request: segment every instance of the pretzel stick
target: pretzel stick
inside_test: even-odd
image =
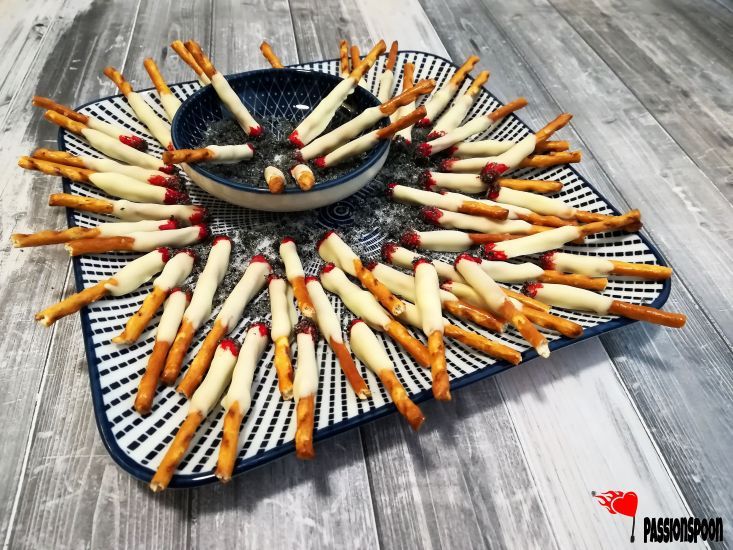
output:
[[[512,364],[516,365],[521,362],[521,354],[515,350],[506,346],[493,341],[478,334],[467,331],[455,325],[450,324],[446,324],[444,328],[444,334],[449,338],[456,340],[485,354],[495,358],[505,360]]]
[[[615,275],[635,277],[654,280],[664,280],[672,277],[672,269],[666,266],[643,264],[638,264],[614,260],[609,260],[614,268],[609,272]]]
[[[313,438],[315,395],[310,395],[299,400],[296,407],[297,423],[295,438],[296,455],[299,459],[308,460],[315,458],[315,451],[313,447]]]
[[[359,399],[365,399],[371,396],[371,392],[366,383],[359,373],[349,351],[344,342],[335,341],[331,336],[328,341],[329,346],[333,350],[349,384],[354,390]]]
[[[394,40],[391,44],[385,63],[385,70],[393,71],[396,63],[396,60],[399,48],[398,41]]]
[[[585,225],[577,226],[580,237],[585,237],[593,234],[611,231],[625,227],[631,224],[636,223],[640,220],[640,214],[639,210],[632,210],[620,216],[610,216],[604,220],[591,223]]]
[[[516,292],[510,289],[502,288],[502,290],[507,296],[516,300],[526,306],[532,309],[549,312],[551,307],[538,300],[532,298],[521,293]]]
[[[274,69],[280,69],[285,68],[281,61],[275,53],[269,43],[265,41],[263,41],[260,46],[260,50],[265,58],[270,64]]]
[[[223,483],[230,482],[235,463],[239,433],[244,416],[240,411],[240,404],[235,400],[224,415],[221,440],[215,473],[216,477]]]
[[[579,163],[582,159],[582,155],[580,151],[565,151],[547,155],[533,155],[523,160],[518,167],[523,168],[544,168],[571,163]]]
[[[196,329],[191,321],[186,318],[185,314],[165,361],[165,365],[160,379],[162,383],[169,386],[174,384],[182,366],[184,358],[189,349],[195,333]]]
[[[315,319],[315,309],[306,288],[305,279],[305,275],[295,242],[291,237],[283,237],[280,242],[279,253],[285,267],[286,276],[293,289],[298,307],[304,317]]]
[[[264,171],[264,177],[270,193],[276,194],[283,193],[285,186],[285,175],[281,170],[273,166],[267,166]]]
[[[596,291],[601,291],[605,289],[608,283],[607,278],[593,278],[582,275],[572,274],[565,274],[555,271],[549,270],[545,270],[538,280],[542,282],[561,284]]]
[[[522,191],[547,194],[548,193],[554,193],[562,190],[563,184],[557,181],[533,180],[498,178],[498,184],[502,187]]]
[[[208,236],[208,229],[204,224],[184,228],[161,231],[137,232],[113,237],[98,237],[66,242],[64,246],[71,256],[118,251],[131,251],[146,252],[165,246],[180,247],[190,245],[198,242]]]
[[[174,471],[183,459],[198,428],[204,419],[204,415],[200,412],[194,411],[188,414],[176,433],[173,441],[151,481],[149,485],[150,489],[154,492],[160,492],[167,488],[173,476]]]
[[[342,78],[347,78],[350,72],[349,57],[349,51],[348,42],[345,40],[341,40],[339,44],[340,70],[340,74]]]
[[[371,272],[363,267],[362,262],[358,259],[354,259],[354,269],[357,277],[367,290],[371,292],[386,309],[396,316],[400,315],[404,310],[404,303],[396,297],[382,284],[373,276]]]
[[[449,195],[430,192],[390,182],[387,187],[387,198],[400,202],[437,207],[445,210],[500,220],[506,220],[510,212],[506,209],[498,206],[490,205],[456,194]]]
[[[25,156],[18,159],[18,166],[27,170],[35,170],[50,175],[63,177],[75,182],[90,183],[90,176],[94,173],[92,170],[59,164]]]
[[[481,307],[485,304],[476,291],[464,282],[447,280],[442,283],[441,288],[452,293],[462,301],[477,307]],[[524,305],[530,308],[548,312],[551,308],[547,304],[531,298],[523,294],[515,292],[505,287],[501,287],[502,292],[508,297],[512,298]]]
[[[43,310],[35,315],[35,319],[45,326],[49,326],[59,319],[79,311],[83,307],[99,300],[109,294],[108,286],[115,286],[118,282],[113,278],[109,278],[101,281],[90,287],[86,288],[80,292],[72,295],[61,301]]]
[[[61,206],[76,209],[81,211],[106,214],[112,214],[114,211],[114,203],[106,200],[63,193],[49,195],[48,206]]]
[[[183,42],[179,40],[175,40],[170,46],[189,67],[193,69],[202,85],[206,85],[210,84],[210,80],[191,54],[186,48]]]
[[[457,317],[469,320],[480,326],[492,331],[501,333],[504,329],[503,323],[497,319],[485,310],[479,309],[472,305],[459,300],[446,301],[442,304],[445,311]]]
[[[425,103],[426,112],[417,124],[420,128],[430,125],[445,108],[457,92],[464,80],[481,58],[472,54],[464,63],[461,67],[456,70],[448,82],[430,98]]]
[[[175,220],[152,220],[130,223],[104,223],[92,228],[71,227],[65,230],[46,230],[32,234],[11,234],[14,247],[32,247],[64,243],[75,240],[102,237],[108,237],[127,234],[133,232],[143,232],[173,229],[179,228]]]
[[[518,299],[515,307],[533,323],[537,325],[557,332],[565,336],[572,338],[576,338],[581,336],[583,332],[583,326],[558,316],[552,315],[545,311],[529,307],[517,307],[517,305],[522,305]]]
[[[169,217],[187,223],[198,224],[207,217],[207,211],[203,207],[188,205],[167,205],[132,203],[124,200],[110,201],[79,196],[70,194],[61,193],[49,195],[48,206],[63,206],[89,212],[109,214],[120,219],[131,221],[140,221],[146,219],[152,219]]]
[[[350,48],[350,52],[351,64],[352,70],[357,67],[358,67],[361,62],[360,53],[359,47],[353,43]]]
[[[431,358],[430,351],[416,339],[412,337],[405,327],[396,321],[393,320],[383,327],[385,332],[402,346],[416,361],[419,365],[426,368],[430,368],[431,364]]]
[[[463,96],[457,99],[441,116],[436,123],[432,131],[428,134],[427,139],[432,140],[442,136],[458,127],[466,116],[474,103],[481,88],[488,80],[490,75],[489,71],[482,71],[473,81]]]
[[[377,58],[386,51],[386,45],[384,40],[380,40],[359,63],[356,67],[352,67],[352,71],[348,78],[352,79],[355,82],[359,81],[374,64]],[[353,55],[355,46],[352,46],[352,64],[354,60]],[[357,57],[358,55],[358,48],[356,48]]]
[[[295,328],[298,347],[297,366],[294,383],[294,397],[296,401],[296,419],[297,423],[295,439],[296,456],[300,459],[312,459],[315,455],[313,444],[314,418],[315,414],[315,398],[318,386],[318,367],[315,356],[315,344],[318,339],[318,331],[312,321],[304,318]]]
[[[167,85],[155,62],[151,57],[144,60],[144,66],[159,95],[160,100],[169,121],[172,122],[178,109],[180,108],[181,104],[180,100],[175,96]]]
[[[414,87],[414,63],[403,63],[403,78],[402,87],[403,93]],[[390,121],[394,122],[398,120],[415,109],[416,105],[414,101],[400,108],[391,115],[390,116]],[[405,143],[410,143],[412,139],[411,130],[412,127],[407,127],[394,133],[393,140],[399,141],[403,139]]]
[[[552,121],[535,133],[535,139],[537,144],[543,143],[547,140],[556,132],[568,124],[572,118],[571,113],[563,113],[559,115]]]
[[[280,337],[274,343],[275,347],[274,352],[274,357],[273,361],[278,379],[278,387],[283,399],[287,400],[292,398],[292,384],[294,375],[290,355],[290,346],[288,337]]]
[[[293,391],[293,380],[294,372],[292,366],[290,354],[290,339],[294,326],[297,321],[297,313],[293,308],[292,298],[287,291],[291,290],[286,281],[272,273],[268,279],[268,291],[270,304],[272,324],[270,334],[275,346],[273,362],[278,379],[278,387],[283,400],[292,399]]]

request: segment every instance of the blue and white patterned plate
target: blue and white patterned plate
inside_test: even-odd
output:
[[[143,418],[131,409],[135,391],[153,345],[154,327],[147,330],[136,344],[123,348],[109,342],[138,308],[151,286],[147,285],[126,297],[104,299],[82,310],[81,315],[95,415],[104,444],[115,461],[131,475],[148,482],[185,415],[185,399],[172,388],[160,388],[151,414]],[[242,427],[236,475],[294,451],[294,402],[280,400],[270,348],[255,373],[253,405]],[[321,340],[317,352],[321,368],[316,410],[316,441],[394,412],[391,400],[372,373],[361,368],[374,397],[366,401],[358,401],[346,381],[330,349]],[[172,481],[171,487],[190,487],[217,481],[213,474],[220,440],[223,410],[214,411],[199,429],[186,457]],[[568,247],[577,253],[665,265],[661,255],[642,234],[611,233],[590,236],[584,245]],[[571,165],[541,170],[521,170],[515,176],[562,181],[564,189],[557,195],[576,207],[604,213],[617,212]],[[459,388],[502,371],[511,365],[477,353],[457,342],[448,342],[446,350],[452,389]],[[251,227],[275,215],[238,208],[214,198],[188,182],[193,201],[210,208],[213,232]],[[129,128],[147,139],[152,153],[162,153],[160,147],[137,120],[121,95],[93,101],[78,110]],[[660,307],[669,296],[670,282],[612,279],[604,293],[615,298]],[[429,371],[418,366],[388,339],[383,339],[399,378],[416,403],[432,397]],[[113,274],[131,259],[126,253],[74,258],[76,284],[79,291]],[[416,78],[435,78],[441,86],[457,67],[449,61],[425,52],[401,51],[397,59],[395,87],[400,88],[403,63],[412,62],[416,67]],[[583,337],[573,340],[546,331],[551,350],[630,324],[634,321],[557,310],[552,312],[584,326]],[[316,223],[324,228],[348,226],[353,220],[353,203],[348,199],[320,210]],[[530,131],[517,117],[510,116],[491,134],[491,138],[516,140]],[[385,237],[377,227],[358,228],[361,249],[376,255]],[[99,154],[76,136],[61,131],[58,146],[75,154]],[[504,334],[489,336],[521,351],[525,361],[537,356],[512,329]],[[91,226],[110,219],[103,216],[68,210],[68,225]],[[484,89],[469,114],[471,118],[494,109],[499,101]],[[305,63],[293,67],[338,74],[338,60]],[[92,188],[65,180],[65,191],[92,197],[105,196]],[[366,77],[366,86],[375,93],[385,58],[381,58]],[[183,101],[200,87],[195,82],[171,85],[173,92]],[[154,91],[142,91],[162,118],[164,114]],[[199,331],[187,360],[195,354],[210,324]],[[240,340],[249,321],[245,318],[231,335]],[[484,329],[453,318],[455,324],[480,333]],[[346,318],[350,316],[337,298],[331,297],[336,310]],[[318,266],[314,263],[305,269],[314,274]]]

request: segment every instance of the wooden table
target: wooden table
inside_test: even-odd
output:
[[[591,491],[634,490],[639,496],[639,516],[723,516],[729,545],[733,523],[733,279],[731,275],[733,224],[731,154],[733,150],[733,10],[725,1],[514,0],[510,2],[462,0],[330,0],[204,1],[141,1],[7,0],[0,5],[0,190],[1,196],[0,323],[0,422],[4,428],[0,467],[0,539],[12,548],[481,548],[617,548],[628,545],[630,520],[609,514],[591,497]],[[241,477],[229,485],[155,495],[114,465],[102,446],[93,417],[79,319],[69,318],[46,330],[33,321],[32,312],[73,290],[69,258],[59,247],[31,250],[11,249],[10,233],[65,225],[64,211],[45,206],[47,194],[60,188],[60,181],[20,170],[14,161],[36,146],[54,145],[56,132],[29,103],[35,92],[75,105],[116,92],[100,72],[108,64],[120,67],[136,87],[150,86],[141,61],[153,55],[170,81],[190,79],[189,70],[165,47],[176,38],[201,40],[224,73],[266,66],[256,47],[267,38],[286,63],[335,56],[338,38],[348,38],[366,48],[380,37],[399,40],[401,48],[425,50],[460,60],[475,52],[492,74],[489,86],[501,99],[523,94],[531,101],[522,116],[535,128],[565,109],[576,116],[563,134],[585,152],[580,171],[618,206],[642,209],[647,233],[676,269],[669,309],[688,314],[688,326],[681,332],[640,324],[563,350],[459,391],[451,404],[427,403],[428,424],[416,437],[399,417],[389,417],[320,444],[317,461],[302,464],[290,456]]]

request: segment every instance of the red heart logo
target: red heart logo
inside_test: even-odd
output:
[[[635,492],[627,492],[622,496],[615,499],[611,502],[611,507],[616,513],[631,517],[635,517],[638,505],[638,498]]]

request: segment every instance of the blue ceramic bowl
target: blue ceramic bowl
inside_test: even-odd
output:
[[[233,204],[253,209],[279,212],[308,210],[337,202],[356,192],[372,180],[382,167],[388,155],[390,140],[385,140],[369,152],[365,160],[353,170],[339,177],[320,181],[309,191],[305,192],[296,187],[288,187],[283,194],[272,194],[256,182],[249,185],[237,182],[211,172],[205,164],[183,165],[183,169],[196,184],[214,196]],[[264,69],[227,76],[229,83],[256,119],[264,125],[266,132],[274,132],[267,120],[277,117],[299,122],[341,81],[340,77],[324,73],[291,69]],[[214,122],[230,117],[211,86],[206,86],[189,97],[178,110],[172,124],[173,145],[178,149],[198,147],[207,128]],[[357,113],[368,107],[379,105],[377,98],[362,87],[357,87],[347,100],[348,107]],[[287,140],[286,135],[277,137]]]

